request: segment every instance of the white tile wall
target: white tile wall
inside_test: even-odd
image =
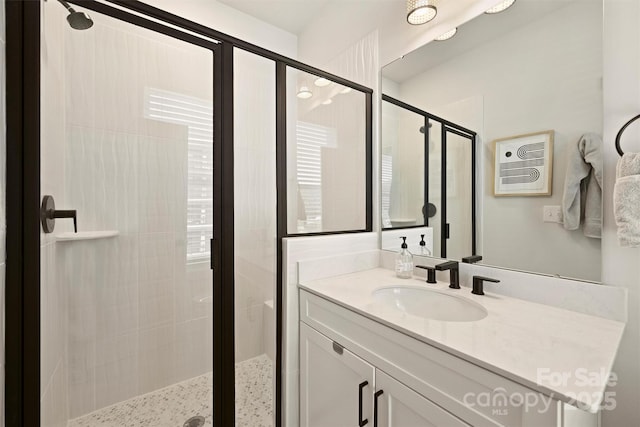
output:
[[[79,230],[118,230],[118,237],[100,240],[55,243],[53,235],[43,236],[43,305],[42,400],[44,425],[66,425],[66,420],[211,370],[212,275],[210,269],[186,264],[186,196],[187,128],[144,118],[145,87],[149,86],[211,100],[213,67],[211,53],[107,18],[94,16],[95,26],[89,31],[72,31],[66,23],[64,11],[57,3],[43,2],[43,193],[55,195],[58,208],[77,209]],[[57,221],[56,232],[71,231],[71,221]],[[61,109],[60,100],[65,100],[66,106]]]
[[[275,92],[275,62],[237,49],[234,53],[234,121],[234,154],[235,261],[235,316],[236,362],[240,362],[265,353],[265,347],[269,344],[273,346],[275,342],[265,343],[263,321],[275,322],[274,317],[264,319],[264,302],[273,299],[276,277],[276,231]]]

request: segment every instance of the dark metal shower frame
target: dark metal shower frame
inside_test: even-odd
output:
[[[277,247],[276,325],[277,329],[275,426],[282,426],[283,280],[282,238],[295,236],[287,233],[286,176],[286,70],[287,66],[328,79],[366,94],[366,229],[312,234],[321,235],[366,232],[372,231],[372,90],[364,86],[135,0],[70,0],[69,3],[209,49],[214,53],[214,89],[220,96],[214,96],[214,118],[215,138],[222,143],[214,145],[214,193],[221,196],[214,204],[214,212],[221,219],[214,226],[214,238],[212,242],[212,266],[218,286],[214,286],[214,420],[218,425],[232,426],[235,414],[234,330],[225,326],[234,320],[234,259],[233,232],[234,228],[233,159],[233,49],[238,48],[274,61],[276,70]],[[7,243],[8,253],[6,265],[6,346],[5,411],[7,426],[38,426],[40,422],[40,199],[40,51],[41,0],[10,0],[6,2],[7,66]],[[193,34],[219,41],[206,40]]]
[[[476,153],[477,133],[471,130],[387,95],[382,93],[382,102],[388,102],[396,106],[424,117],[424,142],[425,146],[424,155],[424,196],[423,211],[424,221],[422,225],[399,227],[393,227],[383,228],[383,231],[390,230],[418,228],[428,226],[429,177],[429,130],[432,120],[441,124],[441,210],[441,230],[440,234],[441,244],[440,258],[447,258],[447,240],[450,235],[449,224],[447,220],[447,178],[446,174],[447,158],[447,134],[452,133],[469,140],[471,144],[472,161],[472,181],[471,196],[472,222],[471,226],[472,240],[472,255],[477,255],[476,236]]]

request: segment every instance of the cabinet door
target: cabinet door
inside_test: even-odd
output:
[[[398,381],[379,370],[376,371],[377,426],[373,427],[468,427],[470,426],[453,415]]]
[[[372,426],[372,396],[374,388],[374,380],[375,368],[328,338],[303,323],[300,323],[300,423],[302,427],[354,427],[360,425]],[[360,423],[360,412],[362,412],[362,420],[367,422]]]

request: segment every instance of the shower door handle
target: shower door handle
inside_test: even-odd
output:
[[[210,239],[210,266],[211,270],[216,270],[218,265],[218,245],[216,239],[211,238],[213,239]]]

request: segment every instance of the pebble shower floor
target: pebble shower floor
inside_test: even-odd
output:
[[[99,410],[68,422],[68,427],[183,427],[185,421],[194,416],[199,415],[205,417],[205,426],[212,426],[212,373],[204,375],[143,395],[128,400]],[[272,363],[266,355],[262,355],[236,364],[236,427],[271,427],[273,415],[272,388]]]

